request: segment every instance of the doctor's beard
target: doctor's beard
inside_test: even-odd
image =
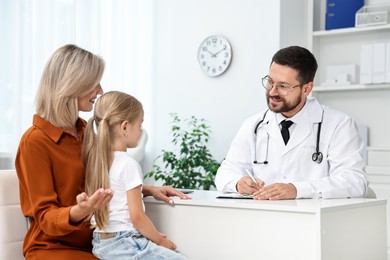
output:
[[[299,96],[294,100],[291,101],[293,102],[287,102],[285,98],[278,95],[276,96],[270,96],[269,93],[266,93],[266,96],[267,104],[270,110],[276,113],[283,113],[288,112],[293,110],[300,104],[302,100],[301,96]],[[280,104],[272,106],[270,99],[275,99],[279,102],[282,102],[282,104]]]

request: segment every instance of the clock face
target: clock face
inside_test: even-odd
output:
[[[212,77],[221,75],[227,70],[231,62],[232,58],[232,50],[230,44],[227,39],[221,36],[214,35],[206,38],[201,44],[198,50],[198,61],[201,68],[207,75]]]

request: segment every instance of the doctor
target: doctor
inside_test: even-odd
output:
[[[280,50],[273,56],[268,75],[261,80],[266,92],[266,98],[268,105],[268,109],[246,120],[235,137],[226,157],[217,173],[215,182],[218,190],[222,192],[238,192],[242,194],[253,194],[254,199],[268,200],[311,198],[338,198],[365,197],[368,183],[365,171],[364,145],[359,135],[355,122],[347,115],[322,105],[314,98],[308,97],[312,90],[317,64],[315,57],[307,49],[296,46],[292,46]],[[282,130],[282,121],[290,121],[288,128]]]

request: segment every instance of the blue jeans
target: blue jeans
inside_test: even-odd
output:
[[[98,232],[93,232],[93,254],[100,259],[114,260],[137,259],[151,259],[161,260],[165,259],[174,260],[182,260],[187,259],[177,251],[174,251],[158,245],[147,239],[137,231],[120,231],[122,232],[117,232],[113,238],[105,239],[100,239]]]

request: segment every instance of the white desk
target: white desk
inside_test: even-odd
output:
[[[159,231],[168,235],[176,244],[179,250],[190,259],[196,260],[221,259],[262,259],[271,260],[275,259],[320,260],[383,260],[387,259],[386,214],[386,200],[361,199],[311,200],[260,201],[237,199],[216,199],[217,191],[196,191],[191,195],[193,200],[181,200],[175,197],[175,206],[163,203],[148,197],[144,199],[147,213]]]

